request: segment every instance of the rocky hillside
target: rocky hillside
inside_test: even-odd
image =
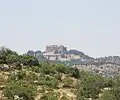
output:
[[[120,74],[120,57],[118,56],[112,56],[96,58],[91,57],[85,54],[84,53],[74,49],[75,50],[67,50],[67,48],[61,45],[60,46],[54,45],[49,45],[51,46],[47,46],[45,52],[37,52],[39,51],[33,52],[34,51],[30,52],[30,51],[27,53],[28,55],[36,57],[39,61],[47,61],[57,63],[63,64],[69,66],[74,66],[72,67],[76,66],[78,69],[90,72],[95,73],[108,77],[112,77],[118,74]]]
[[[118,56],[112,56],[106,57],[94,58],[87,55],[80,51],[73,49],[75,50],[70,49],[72,50],[67,50],[67,47],[65,47],[62,45],[49,45],[51,46],[46,46],[46,48],[44,52],[38,51],[28,51],[27,54],[28,55],[36,57],[39,61],[47,61],[45,60],[51,61],[64,63],[65,64],[74,65],[78,64],[76,65],[89,64],[87,65],[92,64],[96,65],[107,64],[105,63],[110,64],[115,64],[119,65],[120,63],[120,57]]]
[[[110,78],[103,77],[100,75],[96,75],[98,69],[94,66],[91,63],[90,69],[92,68],[96,69],[96,73],[90,73],[85,71],[81,71],[80,66],[73,67],[69,66],[66,66],[62,64],[58,64],[46,62],[40,63],[35,57],[26,55],[20,55],[14,51],[11,50],[6,48],[1,48],[0,51],[0,100],[119,100],[120,96],[120,80],[119,76]],[[109,64],[106,65],[107,70],[109,70],[109,68],[118,68],[118,66],[113,66]],[[99,68],[100,66],[101,71],[104,71],[104,66],[98,65]],[[88,65],[86,63],[86,66],[84,66],[85,70]],[[81,68],[83,68],[83,64],[82,66]]]
[[[33,51],[31,50],[27,52],[27,55],[36,57],[39,61],[41,60],[45,61],[43,60],[59,61],[63,61],[64,63],[64,61],[79,60],[85,62],[83,61],[87,61],[92,59],[94,58],[90,57],[89,56],[84,54],[84,53],[77,50],[74,50],[70,49],[72,50],[67,50],[67,48],[62,45],[49,45],[51,46],[46,46],[46,50],[44,52],[38,51]]]
[[[120,87],[120,80],[115,78],[111,79],[102,77],[98,75],[88,73],[79,71],[77,68],[73,68],[64,66],[59,64],[47,63],[41,63],[40,65],[36,66],[28,66],[24,67],[21,69],[14,69],[6,71],[0,71],[0,100],[120,100],[116,98],[119,98],[120,96],[115,94],[120,92],[120,89],[119,90],[118,86]]]

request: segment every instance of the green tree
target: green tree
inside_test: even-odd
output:
[[[7,64],[10,64],[17,63],[19,59],[18,57],[19,56],[14,54],[10,54],[6,56],[6,60]]]
[[[72,77],[79,78],[80,78],[80,73],[77,67],[75,67],[72,71]]]
[[[11,63],[16,62],[16,58],[18,57],[15,57],[19,55],[15,52],[7,48],[3,47],[1,47],[0,52],[0,63],[3,64],[7,64]]]
[[[86,98],[94,98],[92,99],[98,98],[99,93],[100,93],[102,88],[104,88],[104,78],[97,75],[88,74],[88,73],[85,75],[83,75],[83,79],[81,79],[80,83],[79,81],[77,88],[77,94],[79,98],[80,96]],[[82,87],[80,88],[78,88],[78,87]]]
[[[34,57],[32,56],[24,55],[21,57],[21,61],[24,65],[33,66],[38,66],[39,64],[38,60]]]

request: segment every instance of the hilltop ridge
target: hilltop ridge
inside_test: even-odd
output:
[[[74,49],[67,50],[67,47],[66,47],[62,45],[50,45],[48,46],[47,44],[45,51],[43,52],[39,51],[35,51],[29,50],[27,53],[28,55],[38,57],[39,59],[39,57],[35,55],[37,55],[45,57],[47,60],[58,61],[66,61],[75,60],[82,59],[80,60],[92,59],[92,57],[88,57],[90,56],[84,54],[84,53]]]
[[[67,47],[66,47],[62,45],[48,45],[50,46],[46,46],[46,48],[44,52],[39,51],[39,54],[38,51],[28,51],[27,54],[35,57],[40,61],[53,61],[55,63],[60,63],[70,66],[76,67],[81,70],[90,72],[102,75],[106,77],[106,76],[108,77],[112,77],[118,74],[120,74],[120,57],[118,56],[112,56],[96,58],[91,57],[78,50],[72,49],[68,50]]]
[[[37,51],[29,50],[27,53],[28,55],[33,56],[37,58],[38,58],[39,62],[41,59],[42,61],[47,60],[54,61],[58,61],[70,63],[74,65],[77,64],[77,65],[82,64],[99,64],[97,65],[102,64],[108,63],[111,64],[115,64],[119,65],[120,63],[120,57],[118,56],[110,56],[106,57],[94,58],[89,56],[78,50],[74,49],[72,49],[68,50],[67,47],[66,47],[63,45],[47,45],[45,49],[45,51],[41,52],[43,51]]]

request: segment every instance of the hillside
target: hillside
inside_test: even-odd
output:
[[[94,58],[87,56],[89,55],[86,55],[83,53],[77,50],[72,50],[74,49],[68,50],[67,49],[67,48],[62,45],[49,45],[51,46],[46,46],[46,50],[44,52],[38,51],[29,50],[27,53],[27,55],[33,56],[36,57],[40,62],[40,59],[42,59],[44,60],[42,61],[47,60],[51,61],[49,60],[54,61],[60,61],[64,62],[65,61],[78,60],[82,61],[82,62],[93,59]]]
[[[47,61],[61,62],[66,63],[72,65],[74,65],[89,64],[87,65],[92,64],[97,65],[109,63],[107,64],[120,64],[120,57],[118,56],[110,56],[106,57],[94,58],[89,56],[78,50],[73,49],[67,50],[67,47],[66,47],[62,45],[48,45],[50,46],[46,46],[46,48],[44,52],[40,51],[36,51],[30,50],[26,53],[27,55],[36,57],[39,61],[44,61],[49,60]]]
[[[120,96],[120,80],[119,76],[118,76],[114,78],[106,78],[96,74],[85,72],[81,70],[80,70],[76,67],[70,67],[60,64],[51,63],[47,62],[39,63],[37,59],[35,57],[26,55],[20,55],[16,53],[16,52],[6,48],[1,48],[0,53],[0,100],[119,100]]]
[[[43,52],[35,53],[38,52],[38,51],[27,52],[27,55],[33,56],[37,58],[39,60],[37,61],[44,62],[52,62],[62,64],[69,66],[74,66],[72,67],[76,66],[79,69],[85,71],[95,73],[102,75],[106,77],[112,77],[116,75],[120,74],[120,57],[118,56],[112,56],[96,58],[91,57],[85,54],[84,53],[74,49],[67,50],[67,48],[62,45],[58,46],[60,45],[49,45],[51,46],[46,46],[46,50]]]

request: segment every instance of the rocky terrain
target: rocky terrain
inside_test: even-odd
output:
[[[94,63],[92,63],[80,64],[72,66],[66,66],[63,64],[52,62],[45,61],[43,62],[39,62],[37,58],[38,54],[40,54],[45,57],[42,52],[33,52],[34,56],[30,55],[30,56],[26,54],[20,55],[16,52],[6,48],[2,47],[0,50],[0,100],[119,100],[120,96],[120,81],[119,74],[120,68],[119,63],[113,63],[117,60],[112,60],[113,62],[109,62],[103,63],[104,60],[100,61],[102,63],[95,62],[94,59],[87,56],[80,52],[75,50],[71,51],[68,52],[67,55],[75,53],[78,57],[78,55],[87,61],[90,61]],[[112,76],[117,75],[116,78]],[[80,60],[84,62],[86,61],[84,60]],[[55,54],[58,54],[56,51]],[[112,58],[109,60],[111,61]]]
[[[29,50],[27,53],[27,55],[33,56],[39,59],[40,60],[47,60],[58,61],[62,61],[62,62],[66,61],[73,62],[73,65],[78,64],[93,64],[97,65],[109,63],[112,64],[120,64],[120,57],[118,56],[110,56],[106,57],[94,58],[87,55],[80,51],[74,49],[73,51],[73,49],[67,50],[67,47],[66,47],[62,45],[50,45],[48,46],[47,44],[45,51],[41,52],[43,51],[37,51]]]
[[[84,61],[91,60],[94,58],[87,56],[89,55],[86,55],[83,53],[77,50],[67,50],[67,47],[66,47],[62,45],[49,45],[51,46],[46,46],[46,48],[44,52],[39,51],[35,51],[29,50],[27,53],[28,55],[33,56],[39,59],[42,57],[43,58],[47,60],[58,61],[66,61],[77,60]]]
[[[50,46],[46,46],[46,48],[44,52],[38,51],[28,51],[27,54],[35,57],[40,61],[53,61],[57,63],[61,63],[66,65],[73,66],[73,67],[76,66],[80,69],[82,70],[89,71],[95,73],[102,74],[104,76],[112,76],[120,73],[120,57],[118,56],[110,56],[106,57],[94,58],[84,54],[84,53],[77,50],[67,50],[67,47],[65,47],[62,45],[48,45]]]
[[[88,65],[75,65],[72,67],[76,67],[80,70],[83,71],[92,72],[92,73],[101,75],[105,77],[111,77],[115,76],[120,75],[120,65],[112,64],[111,64],[107,63],[109,64],[104,64],[96,65],[92,64]]]

